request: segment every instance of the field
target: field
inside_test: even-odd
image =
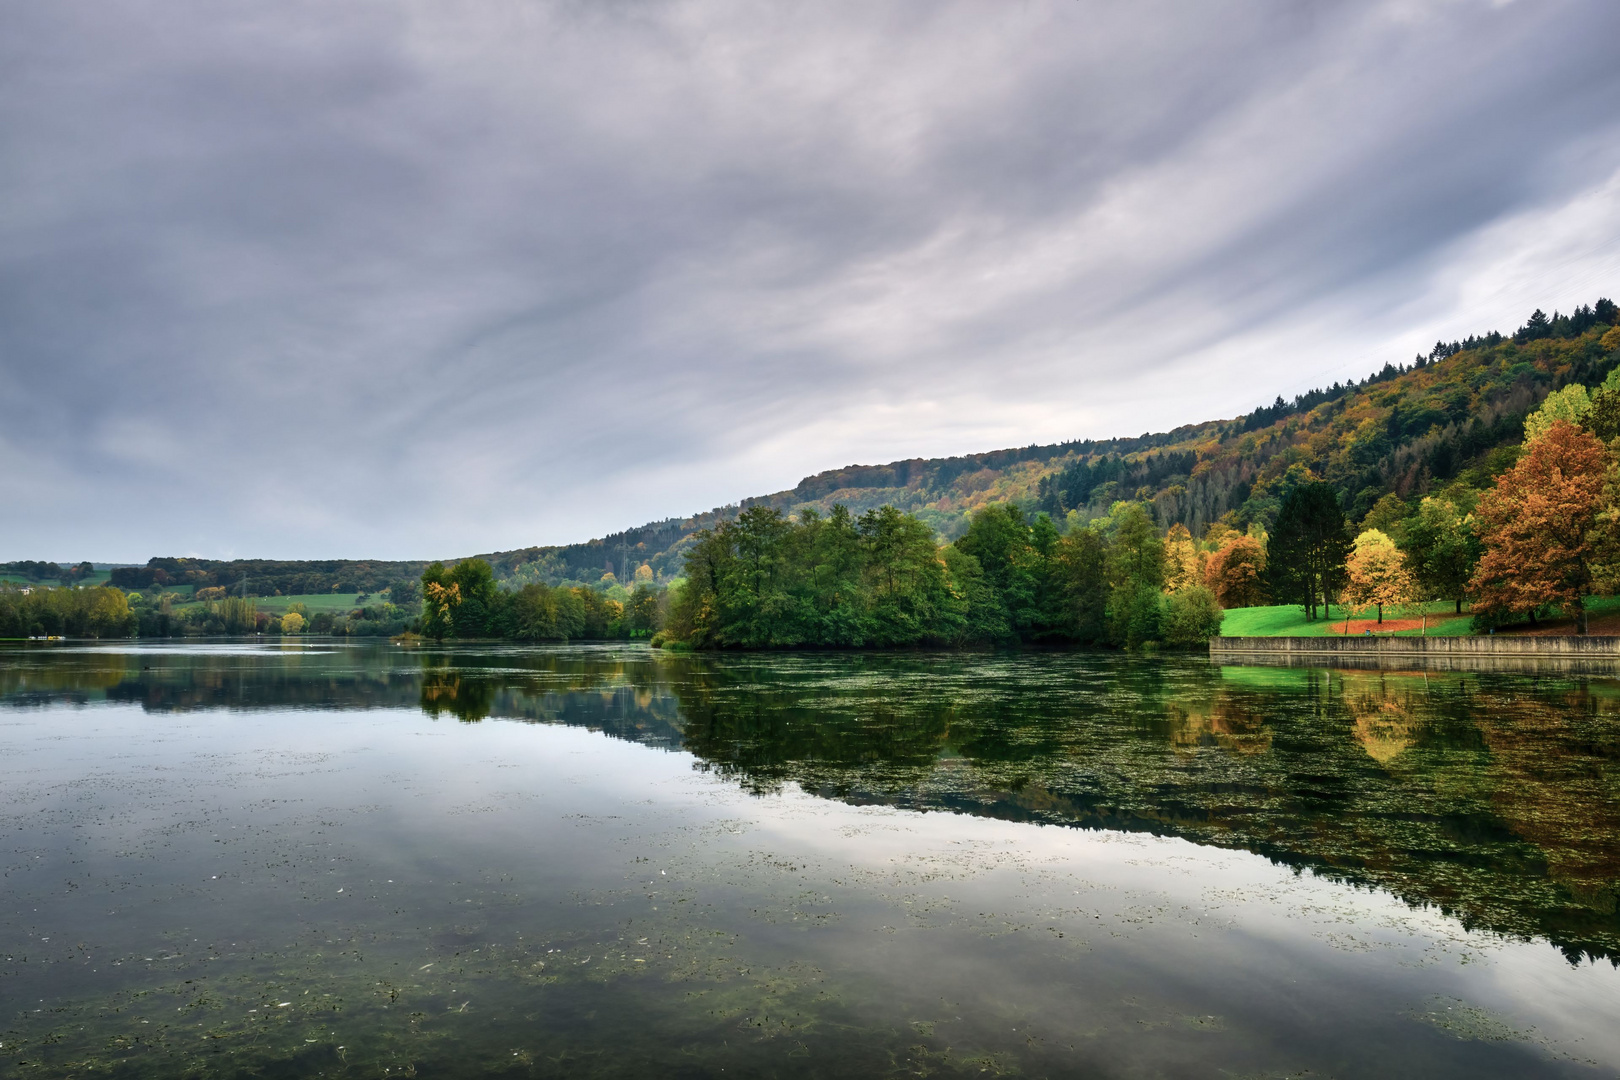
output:
[[[359,601],[357,593],[333,593],[263,597],[251,597],[258,610],[275,614],[284,613],[293,603],[301,603],[312,613],[327,611],[335,613],[345,613],[355,608],[371,604],[380,605],[385,599],[374,594],[368,595],[366,601]]]
[[[1319,636],[1338,635],[1344,632],[1346,609],[1335,604],[1330,609],[1331,619],[1308,620],[1304,611],[1298,604],[1231,609],[1226,612],[1221,631],[1224,636]],[[1426,612],[1428,619],[1426,633],[1430,636],[1465,636],[1471,633],[1471,615],[1456,616],[1453,602],[1439,601],[1403,610],[1397,622],[1394,613],[1386,609],[1384,626],[1376,625],[1376,612],[1363,613],[1363,617],[1352,616],[1349,627],[1351,635],[1358,635],[1368,628],[1376,634],[1390,634],[1394,636],[1418,636],[1424,633],[1422,614]]]
[[[301,603],[312,614],[324,611],[335,613],[346,613],[356,608],[371,604],[380,604],[384,600],[373,593],[362,603],[357,601],[358,593],[333,593],[326,594],[291,595],[264,597],[249,597],[258,610],[276,615],[286,612],[293,603]]]
[[[1299,605],[1274,606],[1231,609],[1226,611],[1221,631],[1224,636],[1324,636],[1342,634],[1345,628],[1345,609],[1335,604],[1330,610],[1332,618],[1309,621]],[[1387,609],[1382,627],[1366,616],[1350,618],[1350,635],[1360,635],[1367,629],[1378,635],[1406,636],[1468,636],[1471,632],[1471,615],[1456,616],[1452,601],[1438,601],[1402,610],[1398,616]],[[1590,633],[1620,635],[1620,597],[1589,598],[1587,605]],[[1575,632],[1572,619],[1548,620],[1544,619],[1536,626],[1524,623],[1498,629],[1499,634],[1571,634]],[[1422,627],[1421,614],[1427,612],[1428,622],[1426,632]]]
[[[0,574],[0,582],[22,585],[42,585],[52,587],[59,586],[60,582],[55,579],[48,579],[44,581],[33,581],[21,575],[15,574]],[[111,571],[106,568],[92,572],[77,583],[89,586],[106,584],[110,576]]]

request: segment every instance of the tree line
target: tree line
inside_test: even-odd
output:
[[[421,634],[438,640],[492,638],[527,641],[609,640],[651,636],[660,619],[661,591],[649,583],[639,583],[624,602],[614,600],[601,591],[587,587],[557,587],[535,581],[514,589],[500,589],[489,562],[477,558],[460,561],[450,568],[438,561],[426,567],[421,578],[422,610],[418,625]]]
[[[1440,599],[1452,600],[1459,614],[1465,601],[1473,602],[1476,629],[1485,630],[1555,612],[1574,619],[1579,633],[1587,632],[1586,598],[1620,591],[1620,369],[1592,391],[1575,382],[1548,396],[1523,422],[1524,442],[1501,461],[1502,470],[1483,492],[1459,482],[1412,501],[1389,492],[1372,506],[1353,537],[1336,488],[1296,466],[1265,545],[1235,537],[1206,559],[1206,579],[1227,606],[1241,606],[1265,600],[1301,604],[1310,618],[1335,599],[1354,610],[1377,610],[1381,622],[1384,608]]]
[[[126,594],[119,589],[107,587],[30,587],[0,586],[0,638],[16,638],[52,636],[98,638],[128,637],[137,630],[137,621]]]

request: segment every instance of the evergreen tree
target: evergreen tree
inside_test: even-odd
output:
[[[1283,498],[1267,546],[1267,562],[1273,593],[1278,600],[1301,603],[1312,620],[1319,604],[1325,612],[1330,598],[1342,585],[1345,578],[1345,563],[1351,547],[1344,514],[1335,488],[1323,481],[1307,481],[1294,486]]]

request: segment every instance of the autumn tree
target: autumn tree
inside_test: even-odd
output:
[[[1599,554],[1595,532],[1603,506],[1608,453],[1596,437],[1565,420],[1559,420],[1529,446],[1526,455],[1481,498],[1477,514],[1484,553],[1469,585],[1485,618],[1493,622],[1550,604],[1577,618],[1577,633],[1587,632],[1584,599],[1593,589]]]
[[[1244,535],[1233,535],[1207,562],[1204,584],[1212,590],[1222,608],[1233,608],[1257,606],[1265,602],[1266,566],[1264,548],[1257,539]]]
[[[1343,603],[1358,611],[1377,607],[1377,623],[1383,623],[1383,607],[1404,605],[1416,599],[1416,583],[1406,564],[1406,558],[1387,535],[1377,530],[1366,530],[1357,536],[1346,564],[1347,583],[1343,592]]]
[[[1165,591],[1173,593],[1192,585],[1202,583],[1199,571],[1197,548],[1187,527],[1179,522],[1171,526],[1164,540],[1165,560]]]
[[[442,562],[434,562],[424,569],[421,579],[423,597],[422,634],[440,641],[450,635],[454,627],[454,614],[462,599],[459,585],[449,580],[449,572]]]
[[[500,628],[497,624],[500,605],[498,592],[491,564],[481,559],[467,559],[459,561],[446,575],[446,582],[459,592],[459,603],[455,605],[452,613],[454,636],[461,638],[477,638],[498,635]]]

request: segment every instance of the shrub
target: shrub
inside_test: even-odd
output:
[[[1169,645],[1184,648],[1192,648],[1205,645],[1209,639],[1219,635],[1224,613],[1213,592],[1205,586],[1195,585],[1181,589],[1164,599],[1162,625],[1163,640]]]

